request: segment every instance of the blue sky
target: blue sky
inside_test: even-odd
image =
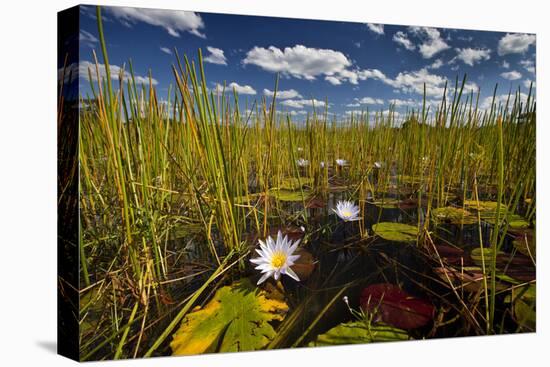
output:
[[[311,110],[312,99],[317,107],[322,107],[326,99],[329,103],[329,111],[340,118],[348,116],[353,111],[385,111],[393,104],[402,117],[407,108],[418,108],[425,82],[430,105],[435,106],[441,99],[445,80],[454,85],[455,78],[467,75],[467,90],[481,91],[480,103],[486,107],[495,85],[499,84],[498,95],[506,96],[510,90],[527,93],[530,82],[535,80],[536,35],[409,26],[383,25],[377,24],[246,16],[149,9],[107,7],[102,10],[110,64],[121,67],[131,59],[139,81],[148,81],[147,76],[150,70],[160,98],[166,98],[169,85],[174,83],[170,66],[175,62],[174,49],[196,61],[199,47],[203,51],[207,81],[210,88],[225,84],[237,90],[241,100],[250,103],[270,94],[273,89],[277,72],[281,76],[279,84],[279,109],[285,110],[299,118]],[[92,50],[96,51],[102,63],[94,7],[82,7],[80,23],[80,63],[81,77],[93,61]],[[88,81],[84,79],[81,83],[81,94],[89,92]]]

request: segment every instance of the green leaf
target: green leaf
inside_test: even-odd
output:
[[[432,220],[437,224],[449,223],[454,224],[473,224],[477,223],[477,218],[468,211],[464,209],[448,206],[449,207],[437,208],[432,210]]]
[[[482,260],[483,258],[485,262],[485,266],[488,268],[491,261],[493,255],[493,251],[492,248],[478,248],[480,247],[472,249],[470,255],[471,258],[477,266],[482,266],[483,261]],[[500,251],[497,251],[497,257],[501,255],[504,255],[504,253]],[[497,262],[498,264],[498,259]]]
[[[313,179],[308,177],[302,177],[299,179],[296,177],[286,177],[281,179],[279,183],[278,188],[284,190],[298,190],[299,192],[300,187],[308,186],[312,186],[313,184]]]
[[[514,288],[512,291],[514,317],[517,323],[523,328],[532,331],[536,329],[536,284],[530,284],[524,287]]]
[[[243,279],[228,286],[224,286],[217,291],[211,301],[202,308],[198,308],[184,317],[178,331],[174,335],[170,345],[174,355],[185,355],[215,352],[228,352],[257,350],[262,348],[270,342],[276,334],[270,322],[282,320],[289,308],[284,301],[281,293],[276,290],[268,291],[258,288],[251,283],[249,279]]]
[[[311,190],[304,190],[300,191],[300,190],[295,191],[280,189],[271,189],[269,192],[270,195],[274,197],[280,201],[291,202],[298,202],[309,199],[312,194]],[[303,197],[302,195],[303,192]]]
[[[308,346],[327,346],[353,344],[361,344],[375,342],[382,342],[393,341],[408,340],[409,336],[405,330],[394,328],[383,324],[377,325],[371,325],[369,328],[364,322],[348,322],[350,323],[341,324],[329,330],[327,333],[317,336],[316,340],[309,343]]]
[[[390,241],[403,242],[412,242],[416,241],[417,237],[418,231],[416,226],[409,225],[401,223],[386,222],[382,222],[371,226],[375,234],[385,239]]]

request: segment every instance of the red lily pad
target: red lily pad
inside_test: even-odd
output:
[[[361,308],[367,312],[377,312],[382,321],[395,327],[407,330],[424,326],[433,319],[435,312],[435,308],[430,302],[411,296],[399,287],[388,283],[370,285],[362,291],[360,300]]]

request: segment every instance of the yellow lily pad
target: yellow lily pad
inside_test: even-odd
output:
[[[220,288],[215,294],[212,300],[202,308],[198,308],[186,315],[182,321],[179,329],[174,335],[170,345],[174,355],[187,355],[218,352],[227,352],[246,351],[262,349],[273,339],[276,334],[271,322],[283,320],[289,308],[284,301],[281,293],[276,290],[269,292],[253,285],[249,279],[243,279],[230,285]]]

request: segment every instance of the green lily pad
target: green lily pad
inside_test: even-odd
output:
[[[400,203],[400,200],[392,198],[381,198],[383,199],[376,200],[372,202],[368,202],[380,208],[386,209],[390,209],[397,208]]]
[[[534,331],[536,328],[536,284],[530,284],[527,286],[512,289],[512,293],[514,318],[521,327],[530,331]]]
[[[416,226],[409,225],[401,223],[387,222],[380,222],[380,223],[373,225],[372,228],[375,234],[385,239],[390,241],[403,242],[415,242],[418,234],[418,230]]]
[[[288,306],[284,301],[281,293],[275,290],[270,293],[253,285],[249,279],[243,279],[230,285],[220,288],[215,294],[212,300],[202,308],[197,308],[185,316],[178,331],[174,335],[170,345],[174,355],[185,355],[215,352],[228,352],[258,350],[264,347],[273,339],[276,333],[270,322],[282,320],[288,310]]]
[[[284,190],[299,190],[301,186],[302,187],[307,186],[311,186],[313,183],[313,179],[308,177],[300,177],[300,180],[296,177],[284,177],[286,178],[282,178],[278,184],[278,188]]]
[[[490,248],[476,248],[471,251],[470,256],[476,265],[481,266],[482,266],[482,260],[484,257],[485,263],[485,265],[488,269],[493,255],[493,250]],[[497,263],[498,261],[498,256],[504,255],[504,253],[498,250],[497,255]]]
[[[438,208],[432,210],[432,217],[433,221],[437,224],[451,223],[452,224],[473,224],[477,223],[477,218],[468,211],[464,209],[450,206],[446,207]]]
[[[480,216],[482,220],[489,223],[494,225],[496,223],[497,209],[498,203],[494,201],[484,201],[468,200],[464,200],[464,206],[471,210],[475,210],[479,211]],[[508,210],[505,204],[501,203],[500,208],[499,220],[502,221],[506,217]]]
[[[514,215],[510,218],[507,218],[508,222],[509,228],[514,229],[525,229],[529,227],[530,223],[519,215]]]
[[[312,196],[312,192],[309,190],[297,190],[291,191],[293,190],[275,189],[271,189],[269,194],[277,199],[277,200],[285,202],[300,202],[303,200],[308,200]],[[303,192],[303,197],[302,195]]]
[[[383,324],[377,325],[371,325],[369,328],[364,322],[349,322],[334,327],[324,334],[317,336],[316,340],[309,343],[308,346],[312,347],[317,346],[328,346],[354,344],[361,344],[375,342],[382,342],[408,340],[409,336],[405,330],[394,328]]]

